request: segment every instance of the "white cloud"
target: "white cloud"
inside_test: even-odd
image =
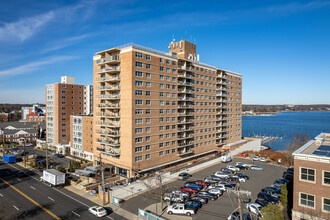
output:
[[[0,71],[0,77],[5,76],[11,76],[23,74],[31,72],[36,70],[42,67],[43,66],[61,61],[70,60],[75,58],[77,57],[71,56],[59,56],[57,57],[50,57],[46,59],[38,60],[40,61],[33,62],[16,67]]]
[[[44,50],[43,49],[43,53],[46,53],[52,51],[58,50],[72,45],[77,43],[77,42],[86,38],[92,35],[90,34],[83,34],[85,35],[76,36],[68,38],[65,39],[54,43],[48,47]]]
[[[27,18],[21,18],[19,21],[10,23],[5,23],[3,27],[0,27],[0,41],[16,41],[18,40],[22,42],[31,37],[44,25],[50,21],[54,18],[54,13],[55,12],[51,11],[44,14],[39,15]]]

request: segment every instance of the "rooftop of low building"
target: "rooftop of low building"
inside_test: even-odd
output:
[[[329,159],[330,157],[330,133],[321,133],[312,140],[307,143],[294,152],[293,155],[297,156],[298,155],[304,155],[304,156],[325,158]]]

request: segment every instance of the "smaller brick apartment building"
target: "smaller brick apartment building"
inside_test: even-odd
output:
[[[294,184],[293,201],[292,220],[321,220],[330,219],[330,134],[322,133],[293,153],[294,159]]]
[[[87,115],[83,115],[75,116],[71,115],[70,118],[70,154],[76,157],[78,157],[86,160],[93,161],[93,116]]]
[[[40,128],[41,128],[45,127],[45,123],[25,122],[2,122],[4,123],[0,123],[0,143],[4,142],[11,143],[15,142],[18,143],[31,143],[35,142],[38,137],[39,132]]]

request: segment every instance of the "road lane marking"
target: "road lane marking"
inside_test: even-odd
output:
[[[13,207],[17,210],[20,210],[14,205]]]
[[[47,197],[51,200],[53,201],[55,200],[50,197]]]
[[[33,203],[46,212],[54,218],[54,219],[59,220],[61,219],[53,213],[47,209],[45,208],[34,200],[28,196],[12,185],[11,184],[0,177],[0,180],[9,186],[17,192]]]
[[[17,180],[21,181],[21,179],[17,178]]]
[[[78,216],[79,218],[80,216],[80,215],[73,211],[72,212],[72,213]]]
[[[37,189],[32,186],[29,186],[34,190],[35,190]]]
[[[4,195],[0,194],[1,197],[4,197],[2,196]]]

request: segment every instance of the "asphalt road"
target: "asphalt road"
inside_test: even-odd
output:
[[[265,171],[257,171],[249,170],[241,172],[249,176],[251,178],[245,183],[241,183],[240,186],[241,190],[246,190],[251,192],[253,202],[256,199],[257,195],[263,187],[270,186],[276,178],[281,178],[285,168],[261,162],[255,162],[255,164],[264,167]],[[203,219],[212,220],[227,219],[230,214],[238,207],[236,194],[231,193],[224,193],[217,201],[211,201],[200,209],[196,215],[192,216],[193,219]],[[137,212],[138,208],[144,209],[150,205],[160,201],[159,188],[156,188],[132,198],[125,202],[121,207],[133,213]],[[228,165],[234,165],[237,160],[251,165],[253,161],[239,158],[235,158],[231,163],[220,163],[194,173],[192,177],[186,181],[200,180],[201,180]],[[165,188],[172,189],[179,189],[184,185],[185,181],[176,180],[168,184],[167,184]],[[170,219],[176,219],[176,215],[170,216],[166,215],[164,216]]]
[[[17,169],[22,170],[25,169],[15,164],[2,164],[0,167],[0,219],[79,219],[90,219],[97,218],[88,212],[88,208],[96,205],[96,204],[67,190],[64,188],[52,188],[45,184],[39,181],[39,175],[31,171],[25,170],[29,176],[17,178],[14,173]],[[124,218],[108,210],[108,214],[104,219],[110,219],[123,220]]]

